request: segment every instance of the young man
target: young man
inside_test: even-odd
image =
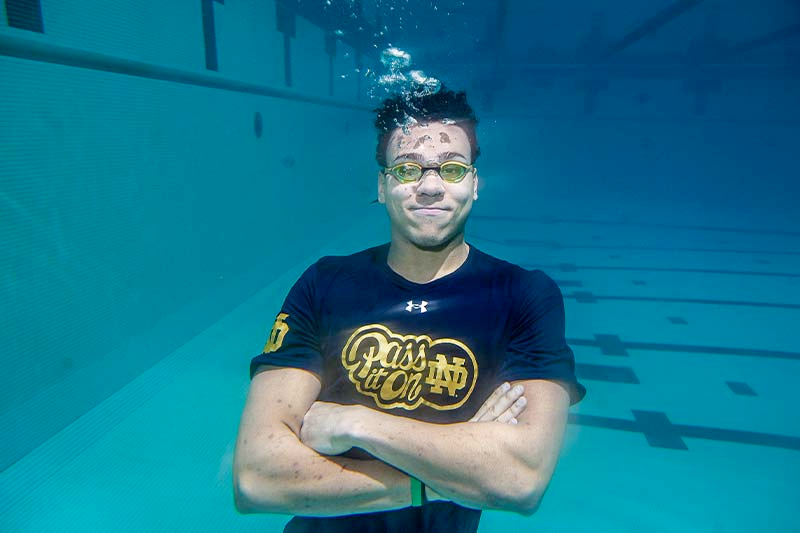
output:
[[[527,271],[481,252],[464,241],[465,224],[478,191],[476,119],[463,94],[443,90],[431,96],[388,99],[378,113],[378,200],[387,206],[392,242],[345,257],[324,257],[308,269],[288,294],[263,353],[251,360],[251,386],[241,421],[234,462],[234,493],[238,511],[295,514],[284,531],[345,532],[476,531],[481,509],[502,509],[529,515],[537,509],[556,466],[566,425],[568,407],[582,399],[586,391],[575,379],[573,353],[565,342],[564,301],[558,286],[543,271]]]

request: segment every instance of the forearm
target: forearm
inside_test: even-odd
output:
[[[466,506],[485,509],[499,509],[525,512],[534,507],[540,496],[536,469],[529,455],[518,450],[519,434],[523,427],[495,422],[441,424],[431,424],[361,408],[354,418],[356,422],[348,436],[351,440],[349,444],[362,448],[376,457],[421,480],[443,496]]]
[[[237,507],[242,513],[253,513],[264,512],[293,514],[307,516],[330,516],[381,511],[410,506],[410,479],[406,474],[393,467],[378,460],[361,460],[344,457],[328,457],[320,455],[298,441],[292,442],[297,437],[293,435],[283,437],[281,444],[267,448],[270,452],[252,456],[247,465],[238,468],[234,478]]]

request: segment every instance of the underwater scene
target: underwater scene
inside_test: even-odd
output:
[[[800,531],[800,419],[791,406],[792,390],[800,376],[800,192],[800,3],[793,0],[546,1],[542,0],[120,0],[0,0],[0,532],[433,531],[777,533]],[[525,385],[489,396],[503,381]],[[293,516],[344,519],[291,521]]]

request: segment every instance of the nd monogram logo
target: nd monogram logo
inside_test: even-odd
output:
[[[285,322],[285,320],[289,315],[285,313],[278,314],[271,331],[270,336],[263,350],[263,353],[269,353],[277,351],[282,345],[285,336],[288,332],[290,328]]]
[[[360,327],[349,338],[342,351],[342,364],[348,372],[349,378],[359,392],[373,398],[379,407],[386,409],[398,407],[413,411],[422,404],[438,410],[449,410],[458,408],[470,397],[478,377],[478,370],[475,356],[466,345],[455,339],[442,339],[434,340],[427,336],[396,335],[383,325],[374,324]]]

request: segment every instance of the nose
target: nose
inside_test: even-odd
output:
[[[439,175],[434,169],[428,169],[419,179],[417,186],[417,193],[420,194],[430,196],[440,196],[444,194],[445,190],[443,179]]]

